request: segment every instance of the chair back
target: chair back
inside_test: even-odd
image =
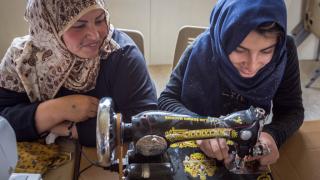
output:
[[[177,40],[174,56],[173,64],[172,69],[174,69],[174,68],[178,62],[182,54],[188,46],[192,44],[196,37],[207,29],[207,27],[193,26],[184,26],[180,28]]]
[[[304,22],[304,27],[315,35],[320,39],[320,0],[307,0]]]
[[[144,55],[144,37],[142,33],[140,31],[136,30],[126,29],[119,28],[117,29],[127,34],[135,43],[143,55]]]

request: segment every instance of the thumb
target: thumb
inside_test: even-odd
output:
[[[224,159],[224,164],[227,165],[231,163],[234,159],[235,156],[233,154],[229,154],[227,158]]]
[[[196,140],[197,145],[200,146],[202,144],[202,140]]]

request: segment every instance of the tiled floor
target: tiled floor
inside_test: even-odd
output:
[[[300,61],[300,70],[302,87],[303,95],[303,102],[305,110],[305,120],[315,120],[320,119],[320,77],[314,82],[310,88],[305,88],[305,85],[309,82],[310,78],[314,75],[315,70],[320,67],[320,62],[318,61]]]

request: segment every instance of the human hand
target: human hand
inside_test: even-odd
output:
[[[208,157],[215,158],[219,160],[223,160],[225,164],[227,164],[231,162],[232,158],[232,156],[228,154],[229,148],[227,144],[225,139],[221,138],[216,139],[198,140],[196,141],[200,148]]]
[[[55,99],[59,102],[60,114],[61,112],[64,119],[65,120],[67,120],[75,122],[79,122],[87,120],[89,118],[95,117],[97,115],[97,111],[99,102],[99,99],[96,98],[91,96],[83,95],[68,95],[70,96],[66,96]]]
[[[57,125],[50,129],[50,133],[53,133],[58,136],[69,136],[70,130],[69,128],[72,122],[66,121],[64,122],[63,122]]]
[[[51,129],[50,128],[50,133],[53,133],[58,136],[69,136],[71,138],[76,139],[78,138],[78,134],[77,131],[76,126],[73,122],[67,121],[64,122],[57,125]]]
[[[48,100],[40,103],[35,113],[35,120],[36,128],[39,134],[49,130],[63,122],[67,120],[68,121],[78,122],[86,120],[97,115],[97,112],[99,100],[94,97],[83,95],[71,95]]]
[[[264,144],[270,149],[270,154],[269,154],[262,156],[252,157],[248,157],[247,161],[257,160],[261,163],[259,164],[263,166],[269,165],[274,163],[278,160],[280,155],[279,154],[278,148],[272,136],[269,134],[265,132],[261,132],[259,139],[259,143]]]

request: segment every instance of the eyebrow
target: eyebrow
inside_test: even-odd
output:
[[[274,44],[269,46],[263,49],[260,50],[263,51],[264,51],[275,47],[277,43]],[[239,47],[248,51],[251,50],[247,48],[240,45],[237,47]]]
[[[100,15],[95,18],[96,20],[102,17],[103,15],[104,17],[104,13],[103,11]],[[83,20],[79,19],[78,21],[77,19],[77,22],[81,22],[84,23],[89,22],[87,20]]]

